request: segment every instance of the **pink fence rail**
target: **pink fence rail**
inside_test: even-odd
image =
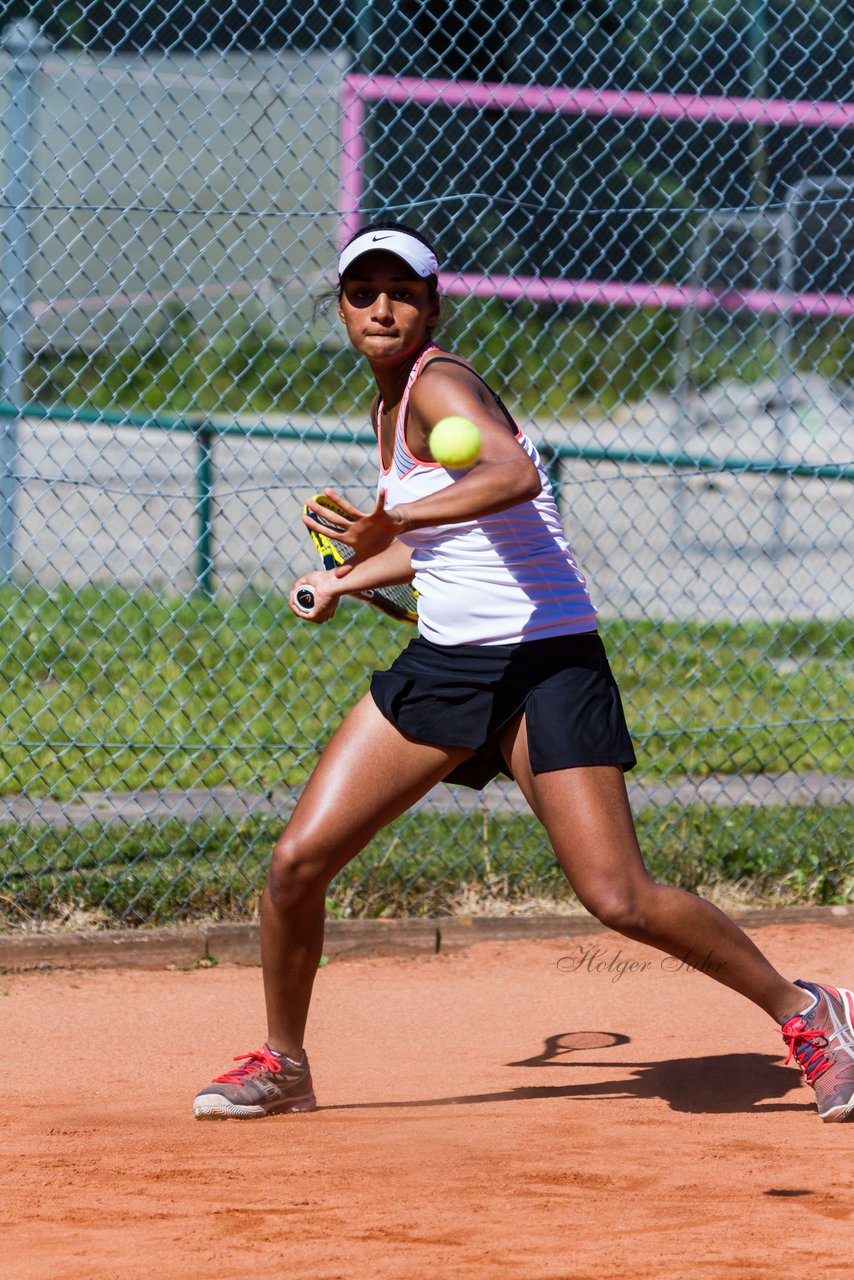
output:
[[[363,132],[366,104],[376,102],[412,103],[470,109],[625,118],[655,118],[750,126],[854,128],[854,104],[777,99],[756,99],[724,96],[633,92],[400,77],[353,74],[345,78],[342,95],[341,155],[339,209],[343,244],[359,226],[363,189]],[[532,301],[656,309],[716,309],[790,315],[847,316],[854,314],[854,299],[849,294],[755,290],[736,292],[694,289],[662,282],[617,282],[471,273],[446,273],[440,279],[445,292],[459,296],[496,296],[509,300],[525,298]]]

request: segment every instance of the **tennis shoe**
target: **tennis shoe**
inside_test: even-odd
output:
[[[220,1076],[196,1095],[193,1108],[195,1119],[254,1118],[294,1112],[315,1111],[316,1103],[308,1061],[304,1051],[299,1062],[275,1055],[265,1043],[259,1051],[237,1056],[234,1060],[241,1064]]]
[[[824,1122],[841,1122],[854,1120],[854,992],[799,980],[795,983],[816,998],[814,1004],[806,1011],[789,1019],[782,1027],[782,1035],[789,1048],[787,1063],[794,1057],[801,1069],[806,1082],[814,1088],[818,1112]]]

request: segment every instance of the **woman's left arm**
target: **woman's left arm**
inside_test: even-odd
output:
[[[389,514],[402,516],[405,530],[478,519],[535,498],[541,492],[541,476],[533,461],[517,441],[506,420],[474,374],[463,366],[429,365],[412,389],[408,428],[408,444],[415,456],[430,462],[429,437],[434,425],[449,415],[461,416],[473,422],[481,434],[481,448],[477,460],[452,484],[432,495],[392,508]]]
[[[433,462],[428,443],[431,428],[444,417],[458,414],[474,422],[481,434],[481,451],[476,461],[459,479],[434,494],[387,509],[384,495],[381,491],[375,510],[352,522],[340,540],[353,547],[361,560],[387,547],[400,534],[414,529],[476,520],[538,497],[543,485],[536,465],[511,433],[507,421],[483,399],[477,379],[468,370],[455,367],[454,374],[428,368],[413,387],[410,403],[408,444],[416,457]],[[310,517],[304,522],[311,528]]]

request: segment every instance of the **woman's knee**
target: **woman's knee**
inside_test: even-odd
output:
[[[614,931],[637,937],[651,933],[654,910],[655,883],[651,880],[629,886],[616,886],[609,884],[595,886],[578,895],[585,908],[603,924]]]
[[[318,893],[324,894],[332,875],[327,874],[324,860],[317,850],[305,844],[286,829],[274,845],[267,881],[268,892],[276,902],[285,905],[289,902],[299,902]]]

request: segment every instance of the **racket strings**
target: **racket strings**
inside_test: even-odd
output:
[[[381,590],[385,596],[401,606],[400,607],[408,611],[415,611],[417,603],[417,597],[415,591],[411,586],[404,584],[383,587]]]

